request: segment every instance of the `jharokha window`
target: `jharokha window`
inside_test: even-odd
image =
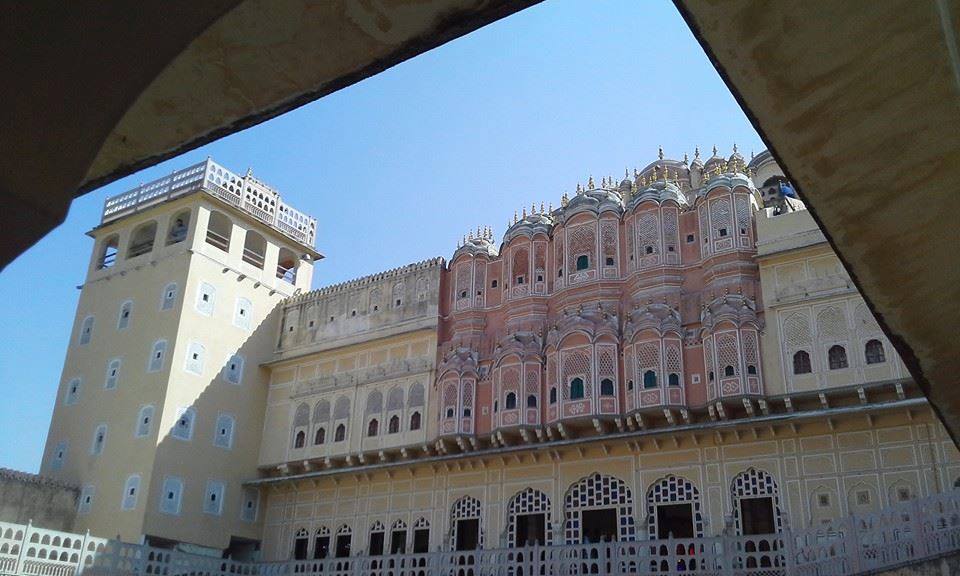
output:
[[[581,378],[577,377],[572,379],[570,383],[570,396],[569,394],[571,400],[578,400],[584,398],[584,383]]]
[[[848,362],[845,348],[839,345],[833,345],[828,351],[828,356],[829,368],[832,370],[848,368]]]
[[[876,364],[885,362],[885,355],[882,343],[879,340],[873,339],[867,342],[865,346],[865,356],[866,364]]]
[[[793,357],[793,373],[796,375],[812,373],[811,359],[809,355],[806,351],[800,350],[795,353]]]
[[[578,271],[585,270],[589,268],[589,255],[579,255],[576,260],[576,270]]]

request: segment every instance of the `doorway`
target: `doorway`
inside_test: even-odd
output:
[[[661,504],[656,507],[657,530],[656,539],[666,539],[670,537],[677,538],[694,538],[693,504],[687,503],[681,504]]]
[[[739,503],[741,519],[742,535],[762,535],[776,533],[774,505],[772,497],[754,497],[752,498],[740,498]]]
[[[349,557],[351,548],[351,543],[352,535],[348,534],[342,534],[337,536],[336,541],[335,558],[342,558]]]
[[[479,548],[480,525],[480,520],[477,518],[473,519],[462,519],[457,521],[456,530],[455,550],[460,551],[475,550]]]
[[[512,544],[516,547],[520,547],[538,545],[542,545],[546,543],[546,521],[545,514],[541,513],[525,514],[516,516],[516,529],[515,540]]]
[[[413,548],[413,553],[418,554],[423,554],[429,552],[429,529],[423,528],[425,529],[417,529],[414,531]]]
[[[581,543],[589,543],[610,542],[619,540],[618,527],[618,517],[616,508],[606,508],[602,509],[586,510],[581,512]]]
[[[406,546],[407,534],[405,530],[396,530],[391,533],[390,550],[390,554],[403,554],[406,550]]]

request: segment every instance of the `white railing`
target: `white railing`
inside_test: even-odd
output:
[[[284,234],[306,245],[313,246],[315,241],[316,220],[284,203],[274,191],[251,176],[239,176],[208,159],[202,162],[174,172],[168,176],[146,183],[126,192],[109,198],[105,201],[101,222],[106,223],[180,196],[202,190],[250,214]],[[275,204],[269,206],[269,210],[259,207],[252,193],[265,192]]]
[[[960,489],[806,530],[767,535],[630,541],[590,544],[477,550],[270,562],[246,562],[200,556],[187,553],[14,524],[0,523],[0,575],[62,576],[95,575],[145,576],[150,575],[179,576],[548,576],[624,575],[648,576],[843,576],[869,573],[924,561],[960,551]]]

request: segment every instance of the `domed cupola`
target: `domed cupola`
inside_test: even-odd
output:
[[[493,243],[493,234],[492,230],[489,226],[482,229],[478,227],[475,235],[472,231],[465,236],[461,245],[459,245],[453,255],[451,262],[455,261],[462,254],[467,254],[472,256],[485,255],[492,258],[497,256],[498,252]]]
[[[623,209],[623,203],[621,195],[617,189],[596,187],[591,176],[585,189],[577,184],[577,194],[571,199],[564,195],[564,202],[559,213],[560,218],[564,222],[575,215],[584,212],[591,212],[598,215],[605,211],[614,211],[619,215]]]
[[[736,144],[733,144],[733,152],[727,162],[727,167],[729,172],[733,172],[746,173],[747,171],[746,163],[744,157],[739,152]]]
[[[503,242],[508,243],[514,238],[518,236],[523,236],[532,237],[538,233],[549,234],[553,228],[554,222],[553,211],[552,206],[547,210],[542,202],[538,210],[535,204],[531,206],[529,215],[524,207],[520,218],[515,211],[513,224],[510,225],[504,235]]]
[[[627,208],[631,211],[638,204],[646,200],[653,200],[659,203],[662,203],[667,200],[672,200],[681,206],[687,206],[688,203],[685,195],[676,182],[665,180],[652,181],[632,196]]]
[[[724,171],[722,166],[727,162],[724,158],[718,155],[718,150],[716,146],[713,146],[712,155],[703,165],[704,171],[706,175],[705,179],[711,177]]]

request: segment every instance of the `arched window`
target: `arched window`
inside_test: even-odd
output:
[[[847,368],[848,364],[846,352],[844,347],[839,345],[834,345],[829,348],[828,353],[828,360],[830,370]]]
[[[505,409],[509,410],[517,408],[517,396],[513,391],[507,394],[505,401]]]
[[[731,377],[735,375],[735,370],[733,366],[732,365],[728,365],[724,367],[724,376],[727,377]]]
[[[448,407],[446,410],[446,418],[453,418],[455,412],[453,407]]]
[[[879,340],[871,339],[865,344],[865,359],[867,364],[876,364],[885,362],[885,355],[883,345]]]
[[[602,379],[600,386],[600,392],[601,396],[614,396],[614,382],[610,379]]]
[[[166,476],[163,481],[159,508],[161,513],[177,515],[181,512],[181,500],[183,488],[183,481],[178,477]]]
[[[585,270],[589,268],[589,255],[578,255],[576,261],[576,270],[578,271]]]
[[[177,295],[177,284],[172,282],[165,286],[162,292],[160,310],[168,310],[172,309],[175,303]]]
[[[803,350],[799,350],[793,356],[793,374],[797,375],[802,374],[807,374],[812,372],[811,360],[809,355],[810,354]]]
[[[572,379],[570,383],[570,399],[573,400],[584,399],[584,383],[581,378],[577,377]]]
[[[102,454],[105,443],[107,431],[107,424],[103,423],[96,427],[93,437],[91,447],[91,455],[98,455]]]
[[[399,282],[393,285],[392,291],[393,305],[395,307],[400,307],[403,302],[403,298],[404,286],[403,282]]]
[[[106,269],[112,267],[116,262],[118,255],[119,235],[112,235],[104,240],[101,244],[100,254],[97,261],[97,269]]]
[[[419,430],[421,426],[421,414],[418,412],[414,412],[410,418],[410,423],[409,428],[412,432],[412,430]]]
[[[242,380],[244,362],[244,358],[237,354],[233,354],[228,360],[225,368],[225,377],[227,381],[233,384],[240,384]]]
[[[747,367],[747,374],[750,375],[756,375],[757,373],[757,369],[756,365],[750,363]]]
[[[195,412],[193,408],[181,409],[181,412],[173,426],[172,435],[175,438],[183,440],[191,440],[194,426]]]
[[[190,211],[188,210],[177,214],[170,220],[170,224],[166,241],[166,245],[172,245],[184,241],[187,236],[190,219]]]
[[[668,386],[675,387],[680,386],[680,379],[678,374],[674,373],[670,373],[668,376]]]
[[[340,442],[345,440],[346,429],[344,424],[340,424],[335,428],[335,433],[334,442]]]
[[[216,211],[211,211],[208,223],[205,241],[209,244],[216,247],[225,252],[229,252],[229,248],[233,226],[232,222],[227,216],[220,212]]]
[[[306,560],[307,558],[309,542],[309,533],[305,528],[301,528],[296,532],[294,540],[293,559],[296,560]]]
[[[657,388],[657,378],[656,373],[652,370],[646,370],[643,375],[643,386],[645,389],[650,388]]]
[[[233,416],[229,414],[219,414],[217,420],[214,435],[214,445],[221,448],[232,449],[233,438],[234,434],[235,420]]]
[[[266,251],[266,241],[262,235],[252,230],[248,230],[245,235],[244,248],[242,258],[243,261],[259,269],[263,269]]]
[[[245,330],[250,330],[252,325],[253,305],[249,299],[242,297],[238,297],[236,301],[233,324],[236,326]]]
[[[151,424],[154,413],[154,407],[150,405],[141,407],[138,414],[137,423],[135,434],[136,437],[144,437],[149,435],[151,430]]]
[[[379,431],[379,425],[378,420],[375,418],[368,423],[367,436],[372,437],[377,436]]]
[[[107,368],[104,386],[105,389],[115,389],[118,384],[120,375],[121,361],[120,359],[113,359],[108,363]]]
[[[527,399],[526,404],[528,408],[536,408],[537,406],[537,396],[532,394],[527,396]]]
[[[141,477],[137,474],[131,474],[126,480],[124,487],[121,510],[131,510],[136,507]]]
[[[393,415],[390,419],[388,425],[388,433],[393,434],[399,432],[400,428],[400,421],[399,416]]]
[[[128,328],[131,319],[133,302],[128,300],[121,305],[118,316],[117,327],[118,330],[123,330]]]
[[[314,438],[314,445],[320,445],[324,444],[325,440],[325,427],[321,427],[316,430]]]
[[[301,430],[296,433],[294,443],[294,448],[297,449],[304,448],[305,444],[306,435],[304,431]]]
[[[557,388],[555,387],[551,387],[549,393],[549,400],[550,404],[556,404],[557,400]]]
[[[148,365],[148,372],[155,372],[160,371],[163,367],[166,348],[167,344],[166,340],[159,340],[154,343],[151,354],[150,361]]]
[[[634,382],[632,379],[627,381],[627,391],[633,391],[634,389]]]
[[[299,261],[294,252],[286,248],[279,248],[278,267],[276,273],[277,278],[281,279],[291,284],[295,284],[296,282]]]
[[[85,345],[89,343],[91,339],[95,321],[93,316],[86,316],[82,322],[78,340],[78,345]]]
[[[133,231],[128,245],[127,258],[133,258],[148,253],[152,251],[157,230],[157,226],[156,222],[152,221],[141,225]]]
[[[198,342],[191,342],[188,347],[184,370],[201,376],[203,370],[205,355],[205,349],[203,345]]]

